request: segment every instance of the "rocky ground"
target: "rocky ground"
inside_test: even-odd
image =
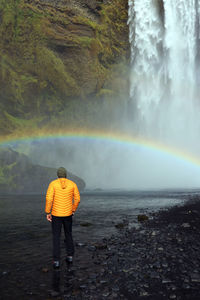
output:
[[[105,299],[150,299],[154,300],[161,299],[170,299],[189,300],[200,299],[200,257],[199,253],[200,243],[200,198],[196,195],[183,206],[153,214],[148,220],[143,222],[138,228],[130,228],[128,219],[124,219],[120,224],[116,224],[119,232],[115,235],[97,242],[89,242],[89,238],[85,243],[76,241],[76,253],[73,265],[66,266],[64,257],[59,271],[52,271],[50,259],[46,265],[41,258],[44,245],[48,242],[43,240],[38,250],[41,254],[31,258],[32,269],[18,265],[17,278],[14,278],[14,269],[10,275],[2,272],[1,289],[2,299],[69,299],[73,300],[86,299],[96,300]],[[49,249],[45,246],[45,251],[49,254]],[[33,267],[34,261],[37,262]]]
[[[79,271],[77,266],[74,266],[74,271],[76,275],[70,277],[70,271],[66,275],[66,281],[71,290],[64,292],[64,299],[150,299],[154,300],[159,299],[200,299],[200,257],[199,253],[200,243],[200,202],[198,197],[196,201],[188,202],[185,206],[172,208],[168,211],[163,211],[154,215],[152,220],[145,222],[139,229],[128,229],[128,223],[124,222],[124,226],[121,226],[119,236],[114,236],[93,246],[78,245],[83,248],[86,246],[91,253],[92,261],[97,267],[90,270],[89,265],[81,266]],[[81,275],[82,271],[86,276],[86,270],[89,270],[86,277]]]

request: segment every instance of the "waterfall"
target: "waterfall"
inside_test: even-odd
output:
[[[200,125],[199,110],[200,99],[199,92],[199,71],[200,67],[199,60],[199,30],[200,8],[200,0],[129,0],[129,37],[131,49],[130,97],[136,111],[135,123],[136,122],[141,134],[161,140],[163,142],[171,143],[176,145],[197,148],[197,140],[199,140]]]

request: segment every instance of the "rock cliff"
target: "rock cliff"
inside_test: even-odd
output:
[[[82,127],[82,123],[88,124],[101,119],[99,115],[104,106],[105,114],[109,117],[116,103],[124,101],[124,95],[128,90],[128,63],[129,51],[127,17],[128,5],[126,0],[62,0],[58,1],[48,0],[2,0],[0,4],[0,112],[0,133],[6,135],[21,130],[45,126],[50,124],[54,126],[65,126],[69,124]]]
[[[25,155],[12,150],[13,149],[3,148],[0,151],[0,190],[1,194],[6,193],[12,194],[13,193],[24,193],[31,194],[29,193],[40,194],[40,193],[45,194],[48,186],[49,182],[57,178],[57,170],[53,168],[50,168],[32,164],[29,158]],[[80,178],[68,172],[68,176],[67,177],[75,182],[80,190],[83,190],[85,187],[85,182]]]

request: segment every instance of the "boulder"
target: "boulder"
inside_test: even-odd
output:
[[[148,216],[147,216],[143,214],[137,216],[138,222],[143,222],[148,220],[149,219]]]

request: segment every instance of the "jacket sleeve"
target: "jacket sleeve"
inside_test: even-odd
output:
[[[78,188],[76,184],[74,184],[74,194],[73,209],[72,207],[73,212],[73,214],[76,210],[80,202],[80,194]]]
[[[51,213],[52,206],[54,197],[54,188],[52,183],[50,183],[48,189],[47,188],[46,198],[46,202],[45,211],[47,214]]]

